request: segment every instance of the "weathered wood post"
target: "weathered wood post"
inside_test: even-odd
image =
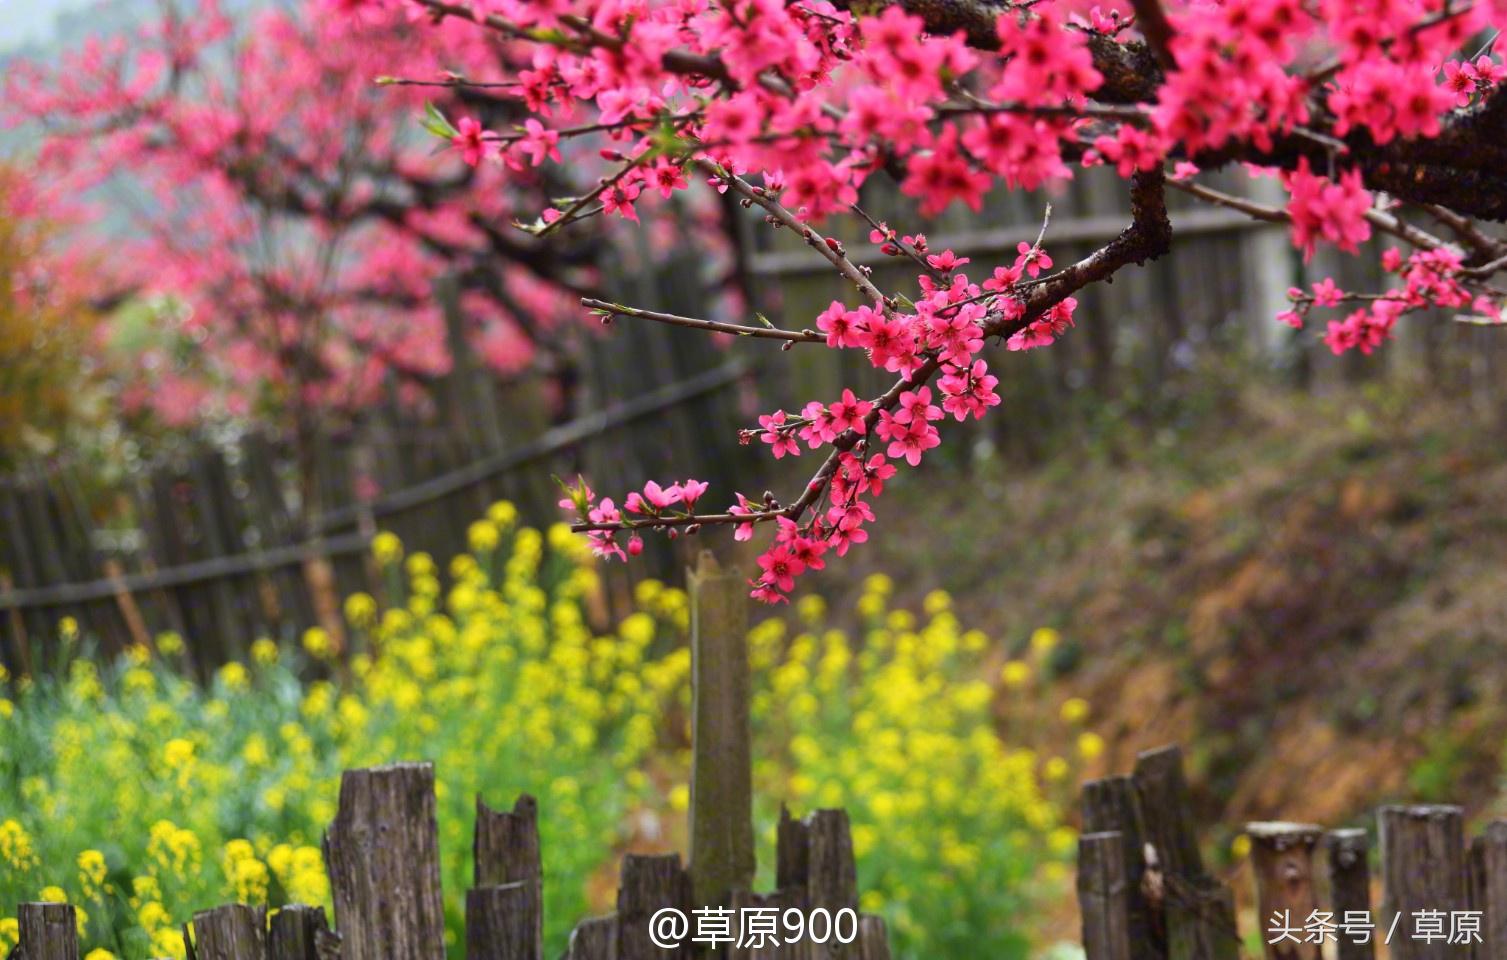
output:
[[[342,960],[445,960],[445,926],[442,903],[433,769],[432,763],[403,763],[369,769],[346,771],[342,778],[337,816],[324,837],[324,851],[334,902],[336,926],[342,936]]]
[[[1507,956],[1507,821],[1495,821],[1487,826],[1483,834],[1474,840],[1470,852],[1470,879],[1469,890],[1471,909],[1482,911],[1481,943],[1474,945],[1474,960],[1489,960]]]
[[[18,960],[78,960],[79,954],[76,912],[74,906],[64,903],[29,902],[20,904],[18,910]]]
[[[689,935],[671,936],[662,931],[651,931],[650,926],[661,910],[675,910],[695,927],[691,914],[691,895],[689,878],[678,854],[658,855],[640,855],[628,854],[622,864],[617,904],[617,960],[676,960],[690,955]]]
[[[835,920],[842,911],[849,911],[859,920],[859,940],[847,945],[829,937],[824,945],[805,940],[789,953],[775,955],[784,957],[855,960],[889,957],[886,928],[881,917],[859,915],[857,880],[850,825],[846,811],[839,809],[819,810],[797,821],[783,807],[777,831],[777,900],[781,909],[796,909],[809,920],[814,910],[822,909]]]
[[[511,812],[493,811],[478,796],[474,840],[474,888],[467,892],[466,911],[467,960],[543,960],[542,870],[535,798],[525,794],[517,800]]]
[[[467,892],[466,907],[466,957],[470,960],[542,960],[543,952],[539,934],[542,917],[537,887],[526,881],[471,889]]]
[[[565,960],[617,960],[618,925],[616,914],[591,918],[580,923],[573,930],[570,936]]]
[[[688,575],[691,610],[692,679],[693,707],[689,869],[694,903],[698,906],[726,905],[732,892],[751,888],[756,867],[752,805],[752,742],[750,700],[750,671],[747,648],[748,587],[737,570],[723,571],[709,551],[701,551],[697,569]]]
[[[1232,890],[1207,873],[1200,854],[1180,748],[1171,746],[1139,754],[1133,776],[1145,829],[1146,843],[1155,851],[1162,874],[1169,960],[1238,960],[1240,950]]]
[[[1120,846],[1126,890],[1127,927],[1131,960],[1162,960],[1165,956],[1166,933],[1163,906],[1165,897],[1160,865],[1149,871],[1145,854],[1147,844],[1139,797],[1134,781],[1128,776],[1111,776],[1083,784],[1081,801],[1084,833],[1119,833],[1122,838]]]
[[[1352,931],[1348,929],[1350,919],[1365,924],[1372,921],[1367,832],[1361,829],[1339,829],[1328,833],[1328,863],[1331,906],[1336,924],[1341,925],[1337,938],[1336,960],[1374,960],[1376,936],[1367,936],[1362,930]]]
[[[1396,928],[1390,939],[1392,960],[1459,960],[1463,953],[1458,945],[1448,944],[1452,913],[1467,909],[1464,834],[1462,808],[1450,805],[1386,806],[1379,811],[1380,837],[1384,891],[1382,915],[1377,920],[1378,935],[1384,937],[1396,918]],[[1442,927],[1443,934],[1435,938],[1433,933]]]
[[[263,908],[236,903],[194,913],[192,940],[185,931],[185,942],[189,955],[197,960],[266,960],[266,914]]]
[[[329,929],[327,917],[322,907],[295,904],[284,907],[271,917],[267,954],[268,960],[340,960],[340,937]]]
[[[1306,932],[1299,932],[1283,937],[1272,928],[1304,930],[1310,917],[1319,907],[1314,879],[1313,854],[1324,832],[1316,825],[1276,822],[1249,823],[1245,830],[1251,841],[1252,860],[1258,895],[1258,914],[1265,957],[1269,960],[1321,960],[1322,950],[1319,943],[1311,941]]]
[[[1125,837],[1116,831],[1083,834],[1080,838],[1077,877],[1077,889],[1082,921],[1082,937],[1086,960],[1130,960],[1132,955],[1129,927],[1129,890],[1123,846]]]

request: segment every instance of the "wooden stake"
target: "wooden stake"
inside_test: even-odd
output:
[[[1264,954],[1267,960],[1320,960],[1322,951],[1318,942],[1310,942],[1306,933],[1296,933],[1297,944],[1292,938],[1273,935],[1273,928],[1303,930],[1318,906],[1313,867],[1313,853],[1323,834],[1322,828],[1314,825],[1279,822],[1248,823],[1246,831],[1252,842],[1252,862],[1256,879],[1258,898],[1258,911]]]
[[[266,917],[264,909],[237,903],[195,913],[193,920],[194,939],[191,949],[197,960],[264,960],[266,953]]]
[[[267,952],[268,960],[340,960],[340,937],[329,929],[326,915],[322,907],[293,904],[283,907],[271,918]]]
[[[1126,876],[1122,834],[1118,832],[1088,833],[1080,837],[1077,882],[1078,897],[1082,919],[1082,936],[1086,960],[1130,960],[1132,954],[1129,926],[1129,888]]]
[[[1328,862],[1331,902],[1335,923],[1340,926],[1337,936],[1336,960],[1374,960],[1376,935],[1366,936],[1359,925],[1375,922],[1371,907],[1367,833],[1360,829],[1332,830],[1328,835]],[[1354,931],[1348,929],[1353,920],[1358,926]]]
[[[27,960],[78,960],[79,954],[76,911],[74,907],[65,903],[28,902],[20,904],[18,912],[19,956]]]
[[[697,906],[724,905],[733,891],[750,889],[755,871],[752,789],[750,674],[746,641],[749,602],[745,580],[736,570],[722,571],[711,552],[702,551],[697,569],[688,575],[692,616],[693,756],[690,813],[690,872],[694,902]]]
[[[342,779],[337,816],[324,837],[325,858],[332,888],[336,925],[343,939],[342,960],[445,960],[445,927],[441,889],[434,790],[434,769],[431,763],[406,763],[345,772]]]
[[[1451,926],[1451,913],[1467,909],[1463,815],[1460,807],[1448,805],[1384,806],[1379,813],[1384,896],[1382,914],[1377,919],[1378,934],[1384,938],[1396,920],[1396,927],[1390,938],[1391,960],[1461,960],[1461,947],[1445,942]],[[1437,916],[1441,914],[1444,937],[1428,940]]]
[[[1474,840],[1470,854],[1470,891],[1471,909],[1481,911],[1481,931],[1482,943],[1474,945],[1474,960],[1489,960],[1507,956],[1507,821],[1497,821],[1488,825],[1483,834]]]
[[[1167,935],[1167,957],[1171,960],[1236,960],[1240,954],[1232,891],[1206,873],[1198,847],[1197,836],[1180,748],[1170,746],[1140,754],[1133,774],[1147,844],[1153,850],[1162,873]]]
[[[661,909],[678,909],[692,924],[689,879],[677,854],[657,856],[628,854],[623,860],[618,897],[617,922],[618,934],[616,960],[677,960],[690,955],[689,935],[676,946],[657,946],[651,936],[650,923]]]

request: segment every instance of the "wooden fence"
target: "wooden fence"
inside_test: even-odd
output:
[[[332,444],[326,455],[333,508],[320,513],[314,537],[302,537],[277,470],[280,452],[265,436],[249,435],[229,450],[205,446],[162,463],[116,494],[131,501],[132,532],[141,540],[132,550],[104,548],[77,479],[65,471],[0,481],[0,661],[21,674],[46,665],[61,616],[73,616],[107,655],[171,629],[186,637],[202,670],[243,655],[256,637],[282,635],[329,620],[333,599],[360,590],[379,594],[383,587],[365,552],[378,528],[397,532],[410,550],[425,550],[441,560],[466,550],[466,529],[496,498],[514,499],[526,519],[540,524],[562,519],[550,475],[585,471],[604,491],[635,484],[670,462],[730,490],[744,455],[733,437],[694,437],[683,425],[710,419],[730,423],[731,394],[754,370],[747,362],[726,358],[707,370],[638,394],[490,453],[445,443],[432,447],[423,459],[397,457],[384,494],[362,499],[352,489],[351,451]]]
[[[819,935],[790,940],[783,926],[760,945],[726,944],[719,954],[738,960],[889,960],[883,920],[860,914],[850,823],[842,810],[820,810],[799,821],[783,812],[777,833],[776,891],[751,892],[754,873],[746,587],[739,572],[722,570],[707,553],[689,578],[692,608],[692,785],[689,864],[677,854],[624,856],[614,913],[580,922],[570,937],[566,960],[680,960],[705,953],[694,922],[698,908],[853,918],[840,934],[834,919]],[[336,815],[324,835],[323,852],[332,895],[335,927],[331,930],[322,907],[286,906],[269,919],[264,909],[233,903],[197,913],[183,932],[188,957],[201,960],[445,960],[446,945],[433,765],[426,761],[347,771],[342,778]],[[525,794],[508,811],[493,810],[478,796],[473,836],[474,879],[465,899],[465,956],[471,960],[544,960],[542,886],[545,881],[535,799]],[[24,903],[18,910],[20,941],[10,960],[79,960],[75,908],[62,903]],[[662,926],[665,910],[686,927]]]
[[[189,958],[199,960],[444,960],[446,954],[432,765],[398,764],[347,772],[342,780],[338,813],[325,836],[324,853],[330,877],[336,927],[331,930],[322,907],[285,906],[268,920],[265,909],[234,903],[196,913],[183,932]],[[544,960],[542,897],[543,875],[534,800],[525,794],[510,811],[494,811],[478,799],[473,887],[467,891],[465,953],[468,960]],[[567,960],[669,960],[701,954],[693,929],[679,935],[653,921],[665,910],[690,919],[698,905],[691,892],[695,866],[685,867],[679,855],[628,855],[623,858],[615,913],[582,921],[570,935]],[[741,909],[800,910],[802,915],[858,910],[848,819],[839,809],[781,822],[778,840],[778,890],[765,895],[740,891],[701,905]],[[59,903],[24,903],[18,908],[20,942],[11,960],[79,960],[74,907]],[[888,960],[883,921],[867,915],[858,922],[856,940],[847,944],[785,943],[750,949],[733,946],[720,953],[741,960]]]
[[[1378,813],[1382,907],[1374,912],[1366,831],[1274,822],[1248,824],[1264,960],[1498,960],[1507,955],[1507,823],[1497,822],[1466,847],[1460,807],[1384,806]],[[330,929],[322,908],[293,904],[268,919],[263,909],[233,903],[197,913],[183,932],[189,958],[202,960],[442,960],[446,955],[432,764],[403,763],[345,773],[336,816],[323,841],[337,927]],[[750,893],[753,860],[737,861],[743,842],[704,844],[734,820],[724,803],[731,794],[715,788],[692,808],[692,859],[684,866],[679,855],[626,855],[621,866],[616,912],[580,922],[571,935],[565,960],[667,960],[711,953],[695,940],[697,909],[797,911],[803,917],[849,911],[856,920],[850,942],[785,941],[752,948],[727,945],[717,953],[739,960],[888,960],[883,919],[860,913],[849,821],[842,810],[820,810],[798,821],[783,813],[777,835],[776,891]],[[1084,784],[1077,887],[1086,960],[1235,960],[1243,955],[1232,888],[1207,872],[1197,843],[1179,749],[1170,747],[1142,754],[1134,773]],[[507,811],[476,803],[473,883],[465,902],[467,960],[543,960],[542,867],[535,800],[525,794]],[[19,907],[20,944],[10,960],[78,960],[74,908],[61,903],[26,903]],[[708,778],[737,781],[746,742],[707,733],[705,708],[697,708],[696,786],[706,790]],[[663,910],[690,921],[677,936],[658,923]],[[1420,937],[1414,920],[1433,917],[1442,924],[1434,938]],[[1445,940],[1463,928],[1479,934],[1466,943]],[[1476,923],[1451,925],[1447,917],[1473,917]],[[721,643],[702,654],[726,653]]]
[[[1507,822],[1493,822],[1467,845],[1461,807],[1449,805],[1383,806],[1377,813],[1381,897],[1378,910],[1373,907],[1368,833],[1361,829],[1326,830],[1318,825],[1282,822],[1248,823],[1262,954],[1266,960],[1376,960],[1500,960],[1507,957]],[[1077,886],[1087,960],[1234,960],[1242,955],[1233,889],[1210,874],[1201,856],[1179,749],[1172,746],[1140,755],[1133,774],[1092,781],[1083,786]]]

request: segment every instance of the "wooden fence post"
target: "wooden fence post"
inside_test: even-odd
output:
[[[1449,805],[1385,806],[1379,812],[1381,850],[1384,893],[1382,914],[1376,925],[1383,938],[1396,920],[1396,928],[1390,939],[1392,960],[1457,960],[1462,955],[1458,946],[1447,943],[1453,913],[1467,908],[1463,820],[1461,807]],[[1443,927],[1437,939],[1432,934]]]
[[[29,902],[20,904],[18,910],[18,957],[22,960],[79,960],[79,951],[76,912],[74,906],[64,903]]]
[[[332,888],[336,926],[343,940],[343,960],[445,960],[445,925],[441,892],[433,765],[429,763],[406,763],[346,772],[342,778],[337,816],[324,837],[325,858]]]
[[[1129,890],[1126,876],[1123,834],[1116,831],[1083,834],[1080,838],[1077,877],[1077,889],[1082,921],[1082,937],[1086,960],[1130,960],[1132,955],[1129,927]]]
[[[883,918],[877,915],[865,914],[860,916],[859,960],[890,960],[891,956],[888,943],[887,926]]]
[[[1267,960],[1320,960],[1322,952],[1319,942],[1312,942],[1306,932],[1298,932],[1290,936],[1279,936],[1274,928],[1304,931],[1312,914],[1319,908],[1314,879],[1313,852],[1323,834],[1322,828],[1315,825],[1275,822],[1248,823],[1246,830],[1252,844],[1252,862],[1258,894],[1258,914],[1264,953]]]
[[[1239,946],[1232,891],[1206,873],[1200,854],[1180,748],[1170,746],[1140,754],[1133,774],[1148,845],[1155,851],[1162,874],[1166,918],[1168,960],[1238,960]]]
[[[193,914],[193,938],[185,937],[185,944],[190,956],[198,960],[266,960],[266,914],[263,908],[234,903]]]
[[[1470,852],[1470,895],[1471,909],[1482,911],[1481,943],[1474,945],[1474,960],[1492,960],[1507,955],[1507,821],[1495,821],[1487,826],[1483,834],[1474,840]]]
[[[543,952],[541,938],[542,912],[538,885],[528,881],[474,888],[466,892],[466,960],[542,960]]]
[[[1337,935],[1336,960],[1374,960],[1377,935],[1366,936],[1360,929],[1353,932],[1347,929],[1352,920],[1362,925],[1375,921],[1371,911],[1370,874],[1368,859],[1368,835],[1363,829],[1339,829],[1328,833],[1328,863],[1331,903],[1336,923],[1341,925]]]
[[[857,917],[858,901],[856,870],[849,820],[846,811],[839,809],[817,810],[803,819],[795,821],[783,807],[777,833],[777,884],[780,895],[786,898],[785,908],[800,910],[808,919],[816,909],[823,909],[835,919],[840,911],[851,910]],[[799,957],[852,959],[862,956],[863,943],[843,945],[832,942],[820,945],[806,941],[800,945]]]
[[[692,682],[693,707],[689,866],[694,904],[698,906],[725,905],[731,892],[751,888],[756,867],[752,803],[750,672],[747,649],[748,591],[743,577],[735,570],[723,571],[709,550],[700,552],[698,568],[688,575],[691,609]]]
[[[1084,833],[1115,832],[1123,837],[1120,845],[1126,889],[1127,925],[1131,960],[1163,960],[1166,940],[1163,886],[1160,866],[1148,876],[1146,856],[1147,843],[1138,793],[1134,781],[1129,776],[1113,776],[1084,783],[1081,801]]]
[[[124,572],[118,560],[110,558],[103,561],[102,569],[103,575],[115,585],[115,598],[120,614],[133,643],[156,654],[150,634],[147,629],[138,604],[124,581]]]
[[[538,806],[535,798],[527,794],[521,794],[510,811],[498,811],[487,806],[480,795],[476,799],[476,817],[473,843],[474,865],[474,885],[478,887],[509,884],[524,881],[541,882],[542,868],[538,824]]]
[[[340,937],[329,929],[327,917],[322,907],[292,904],[283,907],[272,916],[268,935],[267,960],[340,960]]]
[[[680,940],[678,946],[657,946],[651,936],[650,923],[661,909],[676,909],[690,921],[694,932],[694,920],[691,916],[689,879],[678,854],[658,855],[627,854],[623,859],[617,903],[617,960],[669,960],[689,956],[689,935]]]
[[[809,900],[808,909],[822,907],[834,911],[845,908],[856,909],[858,900],[856,874],[849,821],[846,811],[839,809],[818,810],[801,820],[792,819],[783,807],[777,833],[777,884],[780,889],[804,890]]]
[[[474,888],[467,893],[466,909],[467,955],[472,960],[543,960],[542,866],[537,821],[537,802],[531,795],[521,795],[510,812],[492,810],[477,796],[474,840]]]
[[[22,609],[18,606],[9,606],[6,611],[11,630],[9,647],[10,654],[7,660],[15,674],[29,677],[33,672],[30,642]],[[8,570],[0,567],[0,596],[10,593],[16,587]],[[0,489],[0,497],[5,492]]]
[[[619,932],[617,916],[613,915],[591,918],[578,924],[571,933],[566,954],[566,960],[617,960],[617,951]]]

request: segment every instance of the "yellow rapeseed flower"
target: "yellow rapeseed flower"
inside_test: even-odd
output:
[[[249,686],[249,678],[248,673],[244,665],[238,662],[232,661],[222,666],[219,670],[217,676],[221,683],[229,690],[233,692],[245,691]]]
[[[309,655],[319,660],[327,659],[334,654],[334,644],[328,632],[321,627],[314,626],[305,630],[302,637],[302,645]]]
[[[32,846],[32,837],[18,820],[8,820],[0,824],[0,860],[17,873],[25,873],[40,863]]]
[[[190,764],[193,760],[195,752],[195,746],[191,741],[183,738],[175,738],[168,741],[163,747],[163,758],[166,765],[173,770]]]
[[[1092,761],[1101,755],[1105,749],[1105,745],[1101,736],[1092,732],[1082,732],[1077,739],[1077,746],[1080,756],[1087,761]]]
[[[875,573],[866,577],[863,582],[863,592],[878,594],[882,596],[888,596],[893,590],[894,584],[892,578],[882,573]]]
[[[394,533],[383,531],[376,534],[372,539],[371,548],[373,557],[379,565],[385,567],[395,564],[403,558],[403,546],[401,541]]]
[[[501,539],[501,532],[497,524],[488,519],[483,519],[472,522],[467,529],[467,541],[469,549],[475,554],[489,554],[497,549]]]
[[[952,605],[952,599],[946,591],[938,589],[930,592],[923,598],[923,609],[928,616],[934,617],[941,613],[950,610]]]
[[[518,517],[518,510],[512,502],[505,500],[501,500],[492,504],[487,511],[487,520],[503,531],[510,530],[516,524]]]
[[[1090,704],[1082,698],[1074,697],[1064,701],[1060,709],[1061,719],[1066,723],[1075,725],[1084,721],[1090,713]]]
[[[822,623],[826,614],[827,605],[823,598],[815,594],[805,594],[796,602],[796,611],[799,616],[808,626],[815,627]]]
[[[95,849],[86,849],[77,856],[76,863],[79,869],[81,881],[86,890],[92,888],[99,888],[103,883],[107,873],[107,867],[103,853]]]
[[[278,660],[279,652],[277,644],[269,638],[261,637],[254,641],[251,648],[252,659],[258,664],[264,666],[270,666]]]
[[[1001,680],[1007,688],[1018,689],[1024,686],[1030,681],[1032,673],[1029,664],[1019,660],[1011,660],[1004,665],[1001,671]]]
[[[1049,627],[1043,627],[1035,629],[1030,638],[1030,645],[1032,650],[1040,656],[1049,653],[1060,643],[1060,635],[1057,630]]]

